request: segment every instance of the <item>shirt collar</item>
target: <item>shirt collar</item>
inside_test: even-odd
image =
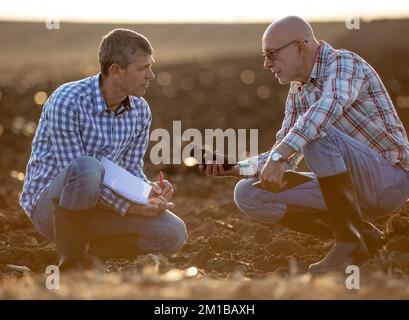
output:
[[[92,90],[94,106],[94,112],[97,113],[103,112],[109,110],[109,109],[106,105],[100,86],[100,79],[101,75],[99,72],[97,75],[93,76],[92,83]],[[130,111],[131,109],[135,108],[135,106],[132,100],[128,95],[126,98],[121,104],[125,109],[126,111]],[[118,110],[122,109],[120,107]]]
[[[325,67],[326,63],[329,53],[333,49],[329,44],[322,40],[318,42],[320,43],[316,58],[310,75],[310,79],[308,80],[312,80],[316,81],[319,80],[324,77],[325,71]]]
[[[334,49],[326,42],[321,40],[319,42],[319,46],[314,64],[308,80],[304,85],[299,81],[292,81],[290,85],[290,93],[295,94],[301,92],[305,88],[311,83],[315,85],[319,85],[318,81],[325,77],[325,67],[330,51]]]

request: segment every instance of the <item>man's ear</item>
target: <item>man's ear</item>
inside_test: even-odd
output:
[[[297,49],[300,54],[305,52],[306,50],[306,43],[305,41],[300,39],[300,40],[297,41],[296,46],[297,44]]]
[[[119,64],[115,63],[113,63],[108,69],[108,75],[110,75],[114,78],[116,79],[120,79],[122,74],[121,71],[122,69]]]

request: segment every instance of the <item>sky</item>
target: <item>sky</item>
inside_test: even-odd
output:
[[[0,20],[45,21],[51,19],[56,19],[60,21],[85,22],[116,22],[145,23],[216,22],[226,23],[237,22],[267,22],[288,15],[298,15],[311,21],[329,21],[335,20],[340,21],[357,17],[368,20],[384,18],[402,18],[409,17],[409,0],[292,0],[285,1],[269,0],[208,0],[204,1],[186,0],[116,0],[112,1],[100,0],[72,0],[68,1],[46,0],[0,0]]]

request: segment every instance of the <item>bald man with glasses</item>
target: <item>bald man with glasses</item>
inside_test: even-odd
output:
[[[271,71],[281,84],[290,84],[281,130],[276,133],[276,141],[271,151],[237,164],[229,170],[224,170],[220,164],[207,164],[200,167],[201,171],[211,175],[227,175],[242,176],[248,167],[255,169],[246,178],[239,181],[235,188],[234,198],[237,206],[245,215],[263,222],[281,224],[291,229],[322,237],[334,239],[334,245],[324,259],[309,266],[309,273],[317,274],[333,271],[345,271],[346,266],[361,264],[382,245],[382,232],[367,220],[369,220],[392,213],[401,207],[409,196],[409,145],[405,129],[378,74],[367,62],[353,52],[335,49],[325,42],[317,40],[309,23],[299,17],[291,16],[278,20],[267,27],[262,39],[262,44],[265,68]],[[286,183],[282,177],[287,169],[294,169],[303,157],[310,170],[311,181],[283,191]],[[259,178],[263,187],[274,192],[263,190],[253,186],[255,178]]]

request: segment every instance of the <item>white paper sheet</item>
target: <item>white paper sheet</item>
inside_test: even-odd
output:
[[[103,182],[105,186],[116,192],[126,198],[136,203],[143,204],[147,204],[149,195],[152,187],[147,183],[141,179],[133,175],[129,172],[124,169],[105,157],[102,157],[101,161],[105,169],[105,173]]]

